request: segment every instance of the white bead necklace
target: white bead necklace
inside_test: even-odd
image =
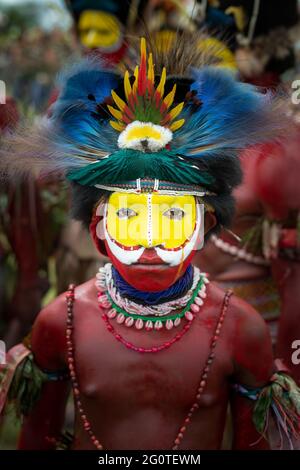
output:
[[[194,267],[193,280],[192,285],[188,292],[182,297],[166,302],[161,303],[157,305],[145,305],[139,304],[121,295],[114,284],[112,273],[112,267],[111,263],[107,263],[104,267],[100,267],[99,271],[96,275],[96,288],[103,288],[108,291],[109,295],[115,304],[116,304],[121,308],[134,315],[138,314],[147,316],[162,316],[167,315],[176,310],[185,307],[190,300],[193,294],[193,292],[200,279],[200,270],[196,267]]]
[[[269,261],[262,257],[254,255],[248,252],[243,248],[239,248],[223,240],[215,235],[211,235],[211,240],[217,248],[225,253],[230,255],[238,259],[243,260],[249,263],[264,266],[269,266]]]

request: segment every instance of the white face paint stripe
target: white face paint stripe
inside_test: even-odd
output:
[[[149,193],[147,196],[147,208],[148,212],[147,225],[147,236],[148,246],[151,247],[152,247],[153,242],[152,231],[153,230],[152,223],[152,193]]]
[[[165,250],[159,247],[155,247],[156,252],[159,257],[166,263],[167,263],[171,266],[176,266],[183,262],[190,254],[195,247],[199,233],[202,241],[203,236],[200,232],[200,230],[203,230],[202,218],[203,208],[203,204],[196,204],[196,223],[194,231],[192,236],[189,242],[184,245],[184,247],[179,250],[173,251]]]
[[[144,247],[134,250],[125,250],[115,243],[111,238],[107,230],[107,209],[108,203],[105,206],[105,211],[103,223],[104,225],[104,235],[110,249],[113,255],[124,264],[129,265],[134,264],[132,263],[137,263],[139,259],[142,255],[145,249]],[[98,235],[98,225],[96,229],[97,237]]]

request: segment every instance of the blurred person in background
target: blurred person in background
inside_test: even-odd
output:
[[[290,94],[291,86],[299,68],[299,54],[296,47],[300,37],[298,25],[298,3],[294,0],[283,2],[248,0],[225,1],[213,0],[203,1],[149,0],[142,13],[144,21],[154,34],[159,46],[167,49],[177,31],[194,31],[205,26],[208,36],[207,42],[198,46],[215,57],[215,63],[239,74],[241,80],[274,90],[278,87],[285,87],[288,93],[286,101],[287,114],[297,116],[297,106],[293,106]],[[267,228],[272,222],[271,210],[266,207],[260,192],[253,189],[253,176],[263,167],[258,162],[258,155],[265,154],[265,158],[272,157],[276,147],[269,146],[251,151],[251,158],[241,158],[244,177],[243,183],[234,193],[237,204],[236,215],[230,231],[212,236],[205,249],[198,254],[199,265],[224,287],[231,287],[237,295],[243,298],[259,311],[268,324],[271,332],[274,346],[300,381],[300,373],[292,363],[292,339],[300,337],[300,322],[299,311],[293,295],[288,295],[289,290],[298,277],[295,273],[299,269],[298,244],[299,237],[294,237],[294,257],[285,259],[287,251],[282,249],[274,251],[270,258],[267,246],[271,243]],[[292,142],[283,143],[282,171],[292,172],[298,131],[296,127]],[[297,217],[287,218],[289,229],[297,231]],[[273,266],[280,266],[280,259],[285,260],[282,264],[281,277]],[[284,228],[287,221],[278,219],[279,226]],[[277,186],[278,182],[274,178],[273,185]],[[271,232],[274,236],[274,226]]]
[[[56,281],[53,272],[53,258],[57,245],[57,237],[66,218],[67,196],[62,186],[54,182],[21,182],[17,180],[12,184],[1,186],[1,215],[0,238],[5,251],[1,258],[1,271],[8,281],[1,297],[1,336],[9,347],[22,339],[30,330],[32,323],[44,300],[50,299],[56,291]],[[41,113],[46,111],[50,94],[54,85],[54,78],[58,71],[62,61],[71,56],[70,40],[72,36],[57,28],[50,32],[43,29],[40,24],[39,5],[30,2],[11,6],[1,5],[0,60],[0,78],[5,81],[7,91],[13,98],[7,98],[7,104],[0,104],[0,113],[1,129],[0,142],[5,133],[12,132],[22,125],[25,118],[33,121],[41,119]]]

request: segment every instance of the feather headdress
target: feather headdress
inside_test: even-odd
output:
[[[2,168],[9,172],[30,170],[37,174],[63,174],[70,180],[84,186],[123,191],[183,191],[193,194],[229,194],[240,178],[237,157],[239,150],[257,142],[269,139],[282,124],[269,94],[263,94],[250,85],[238,82],[231,73],[199,62],[200,55],[197,51],[197,44],[193,44],[193,35],[175,40],[166,53],[152,50],[148,55],[146,41],[141,39],[139,66],[125,72],[124,77],[119,73],[105,69],[96,61],[86,59],[63,76],[60,85],[60,94],[51,111],[51,116],[29,135],[14,136],[2,152]],[[194,47],[191,64],[188,59],[188,52]],[[164,62],[171,67],[172,75],[168,75]]]

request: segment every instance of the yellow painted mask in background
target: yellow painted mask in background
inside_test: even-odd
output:
[[[100,48],[111,50],[114,46],[118,45],[121,39],[121,30],[119,20],[113,15],[106,12],[94,10],[85,10],[80,16],[78,23],[78,27],[81,41],[83,45],[89,48]]]
[[[188,195],[164,195],[155,193],[127,194],[119,192],[113,192],[109,198],[106,216],[107,231],[110,237],[118,243],[126,248],[140,246],[146,248],[161,246],[165,249],[175,249],[182,246],[186,241],[191,239],[195,229],[197,214],[195,197]]]

